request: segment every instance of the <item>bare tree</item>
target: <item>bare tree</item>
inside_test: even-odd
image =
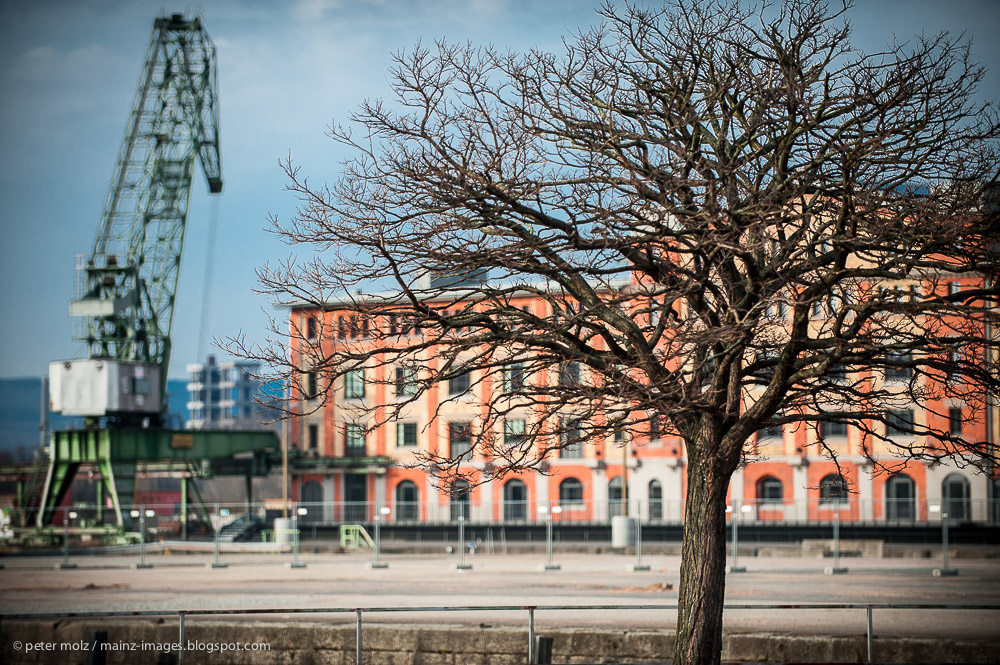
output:
[[[407,398],[369,406],[371,428],[393,420],[406,404],[449,380],[478,383],[482,414],[468,451],[425,450],[423,462],[447,480],[463,474],[471,457],[489,462],[479,481],[540,467],[563,447],[603,443],[622,430],[642,431],[661,421],[686,444],[687,489],[675,663],[719,663],[725,574],[725,508],[730,478],[752,450],[756,431],[776,424],[842,422],[862,430],[864,451],[880,471],[910,460],[951,459],[988,470],[997,456],[987,441],[969,440],[933,419],[900,416],[914,406],[939,414],[951,397],[963,400],[978,417],[998,392],[995,325],[998,223],[987,196],[997,184],[999,127],[994,107],[974,101],[983,70],[971,60],[968,45],[947,35],[917,38],[868,55],[851,48],[845,6],[834,9],[812,0],[788,0],[775,9],[742,7],[741,3],[677,0],[659,9],[605,6],[602,24],[568,43],[564,55],[520,54],[441,43],[399,54],[392,71],[394,99],[369,101],[330,136],[355,152],[333,186],[312,186],[289,161],[290,188],[302,200],[298,216],[286,224],[273,219],[277,234],[314,256],[261,270],[263,289],[279,301],[311,308],[317,317],[307,325],[295,320],[269,348],[232,348],[277,367],[305,393],[318,393],[317,409],[334,381],[361,368],[376,369]],[[499,437],[497,425],[518,408],[533,413],[525,431]],[[528,295],[545,309],[519,306]]]

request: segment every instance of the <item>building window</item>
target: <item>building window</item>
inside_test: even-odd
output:
[[[651,414],[649,417],[649,439],[652,441],[656,441],[660,439],[661,435],[661,425],[659,416],[655,414]]]
[[[452,422],[448,424],[449,432],[449,457],[455,458],[468,453],[471,449],[472,431],[471,422]]]
[[[503,486],[503,512],[504,520],[511,521],[524,521],[527,517],[527,486],[520,480],[516,479],[512,479]]]
[[[887,480],[885,488],[886,498],[886,519],[891,520],[913,520],[916,515],[915,483],[907,474],[898,473],[893,475]]]
[[[962,365],[962,351],[958,349],[951,349],[948,354],[949,360],[947,372],[947,379],[951,382],[956,382],[960,376],[960,373]]]
[[[299,518],[302,523],[315,523],[323,521],[323,490],[321,484],[315,481],[308,481],[302,488],[300,507],[305,508],[307,512]]]
[[[836,363],[831,365],[827,372],[827,377],[832,381],[840,382],[848,380],[848,369],[843,363]]]
[[[523,389],[526,378],[526,364],[522,362],[519,362],[510,364],[505,367],[503,372],[504,386],[504,392],[509,393]]]
[[[914,413],[912,409],[889,410],[886,415],[887,435],[908,435],[913,434],[914,420]]]
[[[965,477],[957,473],[952,473],[946,477],[942,483],[942,511],[950,520],[967,520],[971,517],[970,502],[970,483]]]
[[[758,441],[769,439],[781,439],[783,435],[783,426],[780,424],[771,424],[766,427],[758,431],[757,434]]]
[[[419,491],[417,485],[411,481],[405,480],[397,485],[395,491],[395,521],[415,521],[419,519]]]
[[[317,424],[308,424],[308,449],[311,451],[318,451],[319,445],[319,428]]]
[[[559,484],[559,504],[564,508],[578,508],[583,506],[583,485],[580,480],[573,478],[567,478]]]
[[[337,337],[340,339],[345,339],[347,335],[347,320],[345,316],[342,315],[338,317]]]
[[[317,338],[318,326],[317,319],[313,316],[308,316],[306,320],[306,335],[308,340],[313,341]]]
[[[626,515],[626,503],[623,497],[623,477],[619,475],[609,481],[608,486],[608,502],[609,518],[616,515]],[[627,485],[625,487],[625,495],[629,497],[632,496]]]
[[[579,362],[573,361],[565,362],[560,365],[560,370],[559,379],[560,385],[567,386],[572,386],[579,385],[581,378],[581,367]]]
[[[559,457],[563,459],[578,459],[583,457],[583,438],[582,421],[578,419],[567,419],[561,421],[561,447],[559,453]]]
[[[306,376],[305,396],[308,400],[317,397],[319,392],[318,387],[318,374],[315,372],[309,372]]]
[[[663,495],[662,486],[659,481],[654,479],[649,482],[648,487],[649,515],[649,520],[663,520]]]
[[[413,447],[417,446],[417,423],[409,422],[401,422],[397,424],[397,434],[396,447]]]
[[[345,456],[351,458],[364,457],[366,453],[365,430],[363,426],[359,424],[350,423],[345,425]]]
[[[908,352],[896,351],[887,353],[886,358],[885,378],[888,380],[909,380],[912,376],[913,372],[912,363],[912,354]]]
[[[819,487],[821,504],[846,504],[848,501],[848,487],[845,479],[841,476],[834,474],[830,474],[821,479]]]
[[[356,399],[365,397],[365,392],[364,369],[356,369],[347,372],[344,376],[345,394],[345,398],[350,399]]]
[[[819,436],[824,439],[834,437],[845,437],[847,434],[847,426],[846,422],[838,421],[822,421],[819,425]]]
[[[408,366],[396,367],[395,372],[395,392],[397,396],[412,396],[417,394],[417,390],[418,372],[417,368]]]
[[[951,407],[949,410],[949,434],[953,437],[961,437],[962,435],[963,416],[961,407]]]
[[[469,391],[471,383],[470,377],[470,373],[467,371],[452,377],[448,381],[449,395],[453,396],[465,394]]]
[[[759,503],[766,504],[779,504],[783,503],[783,484],[781,480],[773,476],[764,476],[757,481],[756,489],[757,499]]]
[[[519,449],[523,446],[526,440],[526,421],[522,419],[509,419],[504,421],[504,446],[508,449],[518,448]]]

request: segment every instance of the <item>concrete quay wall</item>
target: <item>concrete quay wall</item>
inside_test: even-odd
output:
[[[322,665],[354,665],[356,634],[354,624],[332,624],[319,622],[223,621],[188,617],[185,626],[185,664]],[[177,651],[163,655],[167,645],[177,645],[179,635],[177,619],[4,621],[0,627],[0,662],[16,664],[86,663],[87,653],[81,647],[92,630],[108,631],[108,646],[104,652],[107,665],[142,663],[177,663]],[[395,625],[367,623],[363,631],[363,662],[367,665],[511,665],[527,663],[527,633],[526,629],[433,625]],[[552,663],[669,663],[674,637],[672,632],[631,631],[622,629],[565,629],[541,631],[554,639]],[[763,634],[726,634],[722,659],[726,662],[866,663],[865,635],[842,637]],[[1000,651],[1000,638],[974,642],[908,638],[875,638],[875,662],[940,663],[992,663]],[[235,645],[268,645],[264,650],[230,650]],[[207,651],[222,644],[230,645],[226,651]]]

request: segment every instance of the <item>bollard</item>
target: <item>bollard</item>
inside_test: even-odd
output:
[[[535,655],[536,659],[534,664],[538,665],[551,665],[552,661],[553,637],[539,635],[537,638],[537,645]]]
[[[105,665],[107,652],[105,646],[107,643],[108,631],[102,630],[96,630],[87,632],[87,653],[84,660],[84,665]]]

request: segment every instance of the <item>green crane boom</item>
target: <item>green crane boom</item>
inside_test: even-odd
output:
[[[70,304],[70,313],[84,318],[76,337],[87,344],[89,358],[112,361],[134,367],[153,367],[156,371],[127,371],[132,393],[141,394],[145,382],[157,382],[156,390],[147,386],[149,400],[96,415],[114,415],[127,425],[130,411],[148,420],[162,420],[166,405],[166,386],[171,350],[171,329],[195,159],[200,160],[211,194],[222,192],[215,47],[198,18],[187,19],[177,14],[155,19],[152,39],[91,256],[79,266],[77,299]]]

